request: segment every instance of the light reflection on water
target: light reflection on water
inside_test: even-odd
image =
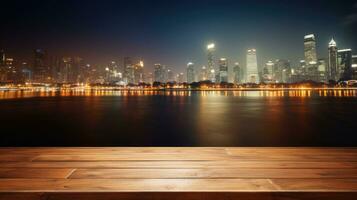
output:
[[[235,91],[112,91],[68,90],[40,92],[32,91],[0,91],[0,119],[1,135],[0,146],[357,146],[356,124],[357,108],[357,90],[350,89],[332,90],[298,90]]]
[[[29,98],[34,97],[69,97],[82,96],[87,97],[94,96],[151,96],[155,95],[164,96],[192,96],[192,95],[205,97],[206,96],[223,96],[246,97],[300,97],[304,98],[313,97],[357,97],[357,89],[334,89],[306,90],[300,89],[298,90],[273,90],[251,91],[154,91],[146,91],[134,90],[130,91],[92,90],[72,90],[50,91],[0,91],[0,100],[3,99]]]

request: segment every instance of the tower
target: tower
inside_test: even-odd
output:
[[[226,83],[228,82],[228,62],[226,58],[221,58],[219,61],[219,78],[220,80],[218,81]]]
[[[195,82],[195,73],[194,64],[191,62],[190,61],[187,65],[187,83],[190,83],[188,84]]]
[[[337,43],[333,40],[335,39],[331,39],[331,40],[328,47],[328,59],[327,78],[328,80],[332,80],[336,81],[338,80],[338,76],[337,69],[338,71],[337,64],[337,58],[338,50]]]
[[[337,71],[338,76],[338,80],[344,80],[342,81],[351,80],[352,76],[352,50],[350,49],[341,49],[343,50],[338,50],[338,73]]]
[[[316,41],[315,36],[314,34],[309,34],[311,35],[306,35],[304,38],[304,48],[305,62],[309,65],[316,65],[317,61],[316,45]]]
[[[216,69],[215,71],[214,57],[215,45],[216,44],[212,43],[208,45],[207,46],[208,65],[208,79],[213,82],[216,82]]]
[[[258,84],[260,80],[259,79],[258,69],[257,60],[256,49],[249,49],[247,52],[247,59],[246,76],[246,82],[249,83],[254,83]]]

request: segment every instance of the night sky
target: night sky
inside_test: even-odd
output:
[[[7,53],[16,58],[22,60],[30,59],[34,48],[40,48],[45,49],[49,55],[68,56],[81,56],[89,63],[100,64],[115,60],[121,60],[125,56],[142,57],[150,71],[153,63],[161,63],[173,67],[177,72],[183,71],[187,62],[191,61],[199,65],[206,65],[205,45],[212,40],[217,44],[216,58],[227,57],[232,63],[238,61],[244,65],[246,48],[257,48],[259,63],[263,63],[270,59],[285,58],[295,62],[303,58],[303,35],[311,33],[316,33],[318,42],[318,57],[327,58],[327,45],[330,38],[334,36],[340,48],[352,48],[357,50],[357,1],[343,0],[170,0],[132,0],[128,1],[112,0],[89,0],[85,1],[77,0],[2,0],[1,4],[0,17],[1,21],[0,42],[0,49],[4,49]]]

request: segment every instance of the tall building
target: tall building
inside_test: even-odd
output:
[[[306,35],[304,38],[304,52],[305,60],[307,67],[307,79],[309,80],[318,81],[317,59],[316,42],[315,35],[313,34],[309,34],[311,35]]]
[[[136,84],[143,83],[145,82],[144,71],[144,63],[141,59],[134,67],[134,83]]]
[[[338,80],[346,81],[347,80],[351,80],[352,78],[352,50],[350,49],[341,49],[343,50],[338,50]]]
[[[352,76],[353,80],[357,80],[357,55],[352,55],[352,66],[353,78]]]
[[[199,80],[201,81],[205,81],[209,79],[208,76],[208,68],[207,70],[206,66],[202,66],[202,68],[200,70]]]
[[[123,68],[124,74],[124,82],[127,84],[134,84],[135,82],[135,67],[134,65],[131,57],[124,57],[124,70]]]
[[[246,82],[249,83],[256,83],[258,84],[260,82],[259,77],[258,69],[257,58],[256,49],[249,49],[247,52],[247,57],[246,74]]]
[[[240,84],[242,83],[244,78],[244,74],[242,73],[244,73],[242,68],[238,62],[237,61],[234,65],[233,70],[233,82],[236,84]]]
[[[174,80],[178,83],[184,83],[184,73],[180,73],[176,75],[176,80]]]
[[[167,71],[166,66],[159,64],[155,64],[154,69],[154,81],[157,82],[166,83],[167,81]]]
[[[337,81],[338,79],[338,72],[337,74],[338,68],[338,60],[337,62],[338,48],[336,42],[332,38],[330,42],[329,44],[328,51],[328,63],[327,74],[327,78],[328,80],[332,80]]]
[[[327,74],[327,69],[326,60],[324,59],[319,59],[318,62],[318,81],[321,82],[326,82],[328,81]]]
[[[174,82],[175,80],[174,73],[172,69],[168,67],[167,67],[166,71],[167,69],[167,81],[170,82]]]
[[[194,63],[190,62],[187,65],[187,83],[190,83],[188,84],[195,82],[195,72]]]
[[[2,49],[0,52],[0,82],[2,82],[6,81],[6,71],[5,62],[6,56],[5,58],[5,53]]]
[[[1,50],[0,53],[0,66],[3,66],[5,62],[5,57],[6,59],[5,54],[4,50]]]
[[[62,63],[60,64],[59,73],[59,82],[66,83],[78,83],[80,80],[80,73],[82,66],[81,67],[82,62],[82,58],[78,57],[65,57],[62,59]]]
[[[229,82],[228,81],[228,62],[226,58],[220,58],[219,63],[219,81],[225,83]]]
[[[279,83],[285,83],[290,82],[291,70],[290,61],[288,60],[282,59],[278,59],[275,61],[274,68],[274,80]]]
[[[268,61],[265,65],[264,69],[263,70],[263,81],[266,83],[273,83],[274,81],[274,62],[272,61]]]
[[[34,55],[33,74],[33,78],[35,82],[48,82],[50,71],[48,68],[46,61],[46,54],[43,50],[39,49],[37,49],[34,51]]]
[[[152,72],[148,72],[150,73],[147,73],[145,77],[146,79],[146,81],[145,82],[149,84],[152,84],[154,81],[154,74]]]
[[[315,65],[317,62],[316,42],[315,35],[313,34],[309,34],[311,35],[306,35],[304,38],[304,49],[305,61],[307,64],[308,65]]]
[[[217,70],[215,68],[214,57],[215,45],[216,44],[212,43],[207,46],[208,65],[208,79],[213,82],[216,82],[216,72]]]

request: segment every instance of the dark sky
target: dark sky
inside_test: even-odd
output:
[[[345,0],[165,0],[132,0],[128,1],[110,0],[2,0],[0,14],[1,23],[0,40],[0,48],[19,59],[30,59],[33,49],[38,48],[45,49],[49,55],[68,56],[82,56],[87,62],[100,64],[108,61],[121,59],[125,56],[143,57],[149,69],[153,63],[161,63],[173,67],[177,71],[182,71],[188,61],[192,61],[199,65],[206,65],[205,45],[210,41],[214,41],[217,46],[217,57],[227,57],[232,63],[238,61],[245,64],[245,52],[247,48],[257,48],[259,64],[265,62],[269,59],[286,58],[295,62],[303,57],[303,35],[311,33],[316,33],[318,42],[318,57],[327,57],[327,44],[331,37],[335,37],[340,48],[350,48],[357,49],[357,1]]]

